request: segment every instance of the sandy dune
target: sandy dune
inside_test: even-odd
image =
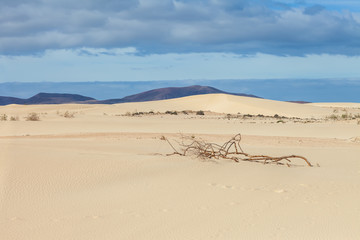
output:
[[[137,103],[129,103],[109,105],[82,105],[70,104],[60,105],[56,107],[49,105],[44,105],[32,106],[32,111],[43,111],[48,112],[57,111],[58,109],[75,110],[91,114],[91,113],[96,114],[102,111],[109,113],[122,113],[138,111],[146,112],[151,111],[157,111],[164,112],[168,110],[178,110],[176,111],[189,110],[198,111],[198,110],[218,112],[219,113],[228,113],[235,114],[239,113],[246,114],[258,114],[271,115],[280,114],[289,117],[324,117],[332,112],[328,109],[315,106],[270,100],[247,97],[229,95],[225,94],[208,94],[204,95],[199,95],[167,100]],[[11,106],[3,107],[10,113],[25,113],[29,111],[29,107],[23,106],[9,105]]]
[[[19,121],[0,121],[0,239],[219,239],[360,239],[360,125],[356,119],[340,119],[334,122],[326,119],[339,105],[307,105],[216,94],[153,102],[109,105],[78,105],[74,104],[58,105],[21,106],[15,105],[0,107],[0,115],[19,116]],[[311,168],[297,160],[292,167],[244,162],[236,163],[229,161],[204,161],[193,157],[165,156],[173,151],[161,136],[174,140],[179,139],[179,133],[199,137],[208,141],[222,143],[238,132],[243,134],[242,146],[248,153],[278,155],[296,154],[305,156],[316,166]],[[126,112],[145,111],[164,112],[168,110],[208,110],[213,112],[200,117],[194,114],[123,116]],[[226,113],[278,115],[303,118],[302,120],[266,118],[227,118]],[[24,121],[29,112],[38,112],[41,121]],[[357,107],[346,110],[353,115],[360,114]],[[74,113],[74,118],[62,117],[66,111]]]
[[[323,107],[338,108],[355,108],[359,109],[360,107],[360,103],[352,103],[336,102],[333,102],[329,103],[310,103],[306,105],[315,106]]]
[[[152,102],[144,103],[129,103],[120,105],[122,109],[129,111],[136,109],[139,111],[148,111],[154,108],[159,111],[174,110],[203,110],[224,113],[230,113],[234,114],[239,113],[272,115],[281,113],[282,115],[290,117],[318,117],[328,114],[328,110],[311,106],[277,101],[245,97],[222,94],[209,94],[205,95],[200,95],[162,101],[156,103]]]

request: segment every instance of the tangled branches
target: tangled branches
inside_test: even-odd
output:
[[[214,143],[208,143],[204,141],[200,140],[186,138],[185,140],[191,140],[189,144],[184,143],[184,138],[183,136],[183,141],[179,144],[182,149],[181,153],[174,147],[168,139],[165,139],[175,152],[166,155],[179,155],[184,156],[189,155],[193,155],[203,159],[228,159],[237,162],[241,161],[245,161],[256,162],[266,164],[273,164],[286,165],[290,167],[291,161],[295,159],[301,159],[305,161],[308,166],[312,167],[312,165],[305,157],[296,155],[291,155],[278,157],[274,157],[265,155],[252,155],[244,152],[240,145],[241,138],[241,134],[237,134],[228,141],[221,145]]]

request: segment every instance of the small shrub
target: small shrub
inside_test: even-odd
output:
[[[197,115],[205,115],[204,111],[200,110],[201,111],[197,111],[196,114]]]
[[[185,111],[182,111],[183,114],[188,115],[188,112],[184,110]]]
[[[250,114],[249,114],[245,114],[244,113],[243,118],[251,118],[255,116]]]
[[[279,120],[275,123],[285,123],[285,121],[281,120]]]
[[[131,114],[133,115],[131,116],[139,116],[144,114],[144,112],[135,112]]]
[[[169,110],[165,112],[165,114],[176,115],[178,114],[177,111],[169,111]]]
[[[339,117],[337,116],[339,115],[331,114],[328,118],[332,120],[338,120]]]
[[[347,113],[346,114],[342,114],[341,117],[343,119],[347,119],[349,116]]]
[[[11,116],[10,119],[10,121],[19,121],[19,117],[17,116]]]
[[[74,118],[75,113],[73,112],[66,111],[63,116],[66,118]]]
[[[1,114],[0,117],[0,121],[7,121],[8,116],[5,114]]]
[[[272,117],[276,118],[280,118],[281,117],[277,114],[276,114]]]
[[[39,115],[37,113],[33,112],[31,114],[30,112],[26,118],[25,117],[26,121],[39,121],[40,119]]]

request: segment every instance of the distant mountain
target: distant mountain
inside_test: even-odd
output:
[[[26,100],[26,104],[53,104],[72,103],[81,102],[95,100],[97,100],[93,98],[75,94],[69,94],[49,93],[40,93]]]
[[[24,104],[24,101],[26,100],[22,99],[13,97],[0,96],[0,106],[2,105],[17,104]]]
[[[84,96],[75,94],[69,94],[49,93],[40,93],[28,99],[24,99],[9,97],[4,97],[0,96],[0,105],[19,104],[29,105],[36,104],[54,104],[75,103],[86,103],[89,101],[96,101],[96,99],[89,97]]]
[[[312,102],[304,101],[286,101],[292,103],[305,104],[310,103]]]
[[[193,85],[195,86],[183,87],[175,87],[161,88],[148,91],[118,99],[101,100],[97,100],[93,98],[75,94],[44,93],[40,93],[34,96],[27,99],[23,99],[11,97],[0,97],[0,105],[17,104],[23,104],[27,105],[38,104],[59,104],[72,103],[95,104],[110,104],[130,102],[139,102],[161,100],[170,99],[188,96],[204,94],[208,94],[219,93],[235,95],[240,96],[253,97],[260,98],[254,95],[238,93],[230,93],[222,91],[213,87],[205,86]]]
[[[129,102],[137,102],[152,101],[170,99],[203,94],[210,94],[219,93],[235,95],[240,96],[253,97],[260,98],[254,95],[238,93],[230,93],[222,91],[213,87],[205,86],[193,85],[195,86],[183,87],[176,87],[160,88],[132,95],[119,99],[113,99],[101,101],[99,103],[107,104],[111,104]]]

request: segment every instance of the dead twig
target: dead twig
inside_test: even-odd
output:
[[[241,161],[245,161],[256,162],[266,164],[271,164],[286,165],[290,167],[292,160],[299,159],[305,161],[308,166],[312,167],[312,164],[305,157],[297,155],[291,155],[276,157],[265,155],[252,155],[244,152],[240,144],[242,138],[241,134],[237,134],[228,141],[221,145],[214,143],[208,143],[202,140],[198,140],[193,138],[182,137],[182,142],[177,144],[179,144],[182,151],[178,151],[166,137],[166,140],[171,147],[175,151],[167,156],[174,155],[179,155],[184,156],[189,155],[193,155],[203,159],[226,159],[231,160],[237,162]],[[190,141],[190,143],[185,143],[184,139]]]

